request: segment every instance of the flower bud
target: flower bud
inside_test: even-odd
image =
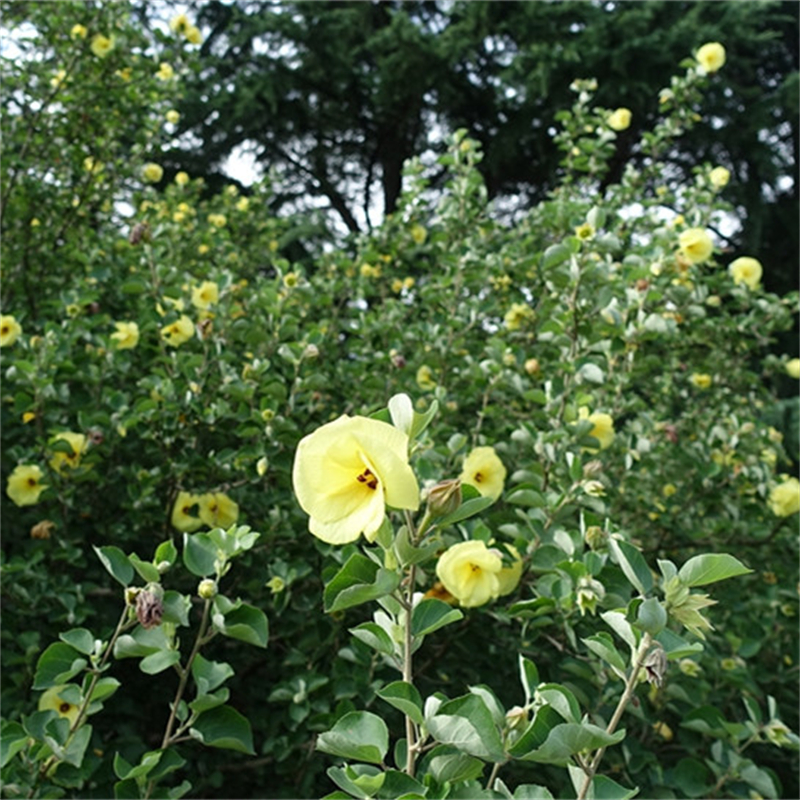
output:
[[[598,526],[589,526],[586,530],[584,539],[592,551],[598,550],[605,546],[608,538],[606,533]]]
[[[446,516],[454,512],[460,507],[462,500],[461,487],[461,483],[460,479],[450,479],[438,483],[429,490],[427,497],[428,510],[432,518],[437,518]]]
[[[135,607],[137,619],[142,627],[146,629],[156,627],[161,624],[163,613],[163,601],[162,599],[163,591],[156,585],[151,584],[150,587],[140,591],[136,597]]]
[[[588,462],[583,466],[582,473],[584,478],[592,478],[602,472],[603,468],[603,462],[597,459],[595,459]]]
[[[506,714],[506,725],[510,730],[521,728],[527,724],[528,720],[528,712],[525,708],[518,706],[513,706]]]
[[[217,583],[212,579],[206,578],[199,583],[197,591],[200,598],[208,600],[213,599],[217,593]]]
[[[539,360],[535,358],[528,358],[524,364],[524,368],[527,374],[532,375],[537,375],[541,373],[541,366]]]
[[[166,560],[162,560],[156,565],[157,571],[158,569],[159,574],[163,574],[167,572],[171,566],[170,562]]]
[[[135,606],[137,597],[141,590],[141,587],[127,587],[124,594],[125,600],[125,604],[132,607]]]
[[[38,539],[42,540],[49,539],[53,530],[55,529],[55,523],[45,519],[33,526],[30,531],[30,537],[34,539]]]
[[[648,654],[644,663],[644,667],[648,683],[654,684],[658,688],[662,687],[667,668],[667,656],[662,646],[658,643]]]
[[[319,349],[315,344],[311,343],[306,346],[303,352],[303,359],[316,359],[319,355]]]

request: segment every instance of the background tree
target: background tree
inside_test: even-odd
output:
[[[404,159],[424,151],[442,152],[448,135],[462,126],[481,143],[486,155],[480,167],[490,197],[503,209],[517,212],[546,197],[557,181],[560,159],[550,134],[555,113],[570,102],[569,85],[576,77],[598,77],[598,103],[631,108],[634,118],[607,173],[606,183],[617,182],[624,163],[641,164],[648,154],[635,151],[635,144],[659,114],[657,93],[676,58],[707,41],[723,41],[729,53],[728,82],[710,88],[709,116],[667,154],[676,182],[685,179],[696,165],[706,160],[732,170],[731,198],[748,223],[730,242],[760,255],[768,266],[766,285],[785,291],[793,285],[798,246],[796,229],[787,222],[797,218],[798,80],[798,6],[794,3],[745,4],[732,2],[562,3],[210,3],[196,3],[199,18],[211,31],[201,51],[203,69],[187,87],[181,130],[193,135],[171,154],[176,166],[210,177],[239,146],[252,146],[258,164],[277,178],[275,205],[296,208],[325,206],[351,232],[368,227],[396,208]]]

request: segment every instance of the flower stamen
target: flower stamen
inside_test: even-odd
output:
[[[378,481],[377,476],[376,478],[369,468],[366,468],[363,473],[362,473],[357,476],[357,481],[361,483],[365,483],[370,489],[375,490],[377,489]]]

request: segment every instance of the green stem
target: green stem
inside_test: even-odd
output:
[[[625,689],[619,701],[612,717],[606,729],[606,734],[612,734],[615,730],[629,701],[635,690],[638,681],[638,677],[653,641],[652,636],[648,633],[644,633],[636,654],[632,671],[626,682]],[[587,794],[605,752],[605,746],[597,750],[588,767],[583,767],[586,774],[584,783],[576,800],[585,800]]]
[[[408,584],[406,594],[403,657],[403,681],[409,684],[413,683],[413,669],[412,665],[413,639],[411,620],[413,609],[413,595],[416,576],[416,564],[409,567],[408,576]],[[407,714],[405,718],[406,728],[407,754],[405,771],[410,777],[414,777],[417,744],[415,724]]]

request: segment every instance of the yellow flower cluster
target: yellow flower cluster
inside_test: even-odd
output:
[[[216,213],[208,214],[207,220],[211,226],[217,228],[221,228],[225,227],[227,220],[225,215]]]
[[[180,491],[174,504],[171,516],[172,525],[181,532],[191,533],[205,525],[210,528],[219,527],[225,529],[236,523],[239,513],[239,507],[232,499],[222,492],[209,493],[198,495],[184,491]],[[196,507],[197,515],[193,513]]]
[[[533,320],[535,316],[535,312],[529,305],[522,303],[514,303],[506,313],[504,317],[504,321],[506,326],[509,331],[515,331],[521,328],[525,324]]]
[[[174,76],[174,70],[170,64],[165,62],[160,63],[158,71],[156,73],[156,77],[158,80],[165,81],[171,80]]]
[[[194,44],[202,44],[202,35],[199,29],[190,23],[185,13],[181,13],[175,17],[170,22],[170,29],[174,32],[184,36],[189,43]]]

